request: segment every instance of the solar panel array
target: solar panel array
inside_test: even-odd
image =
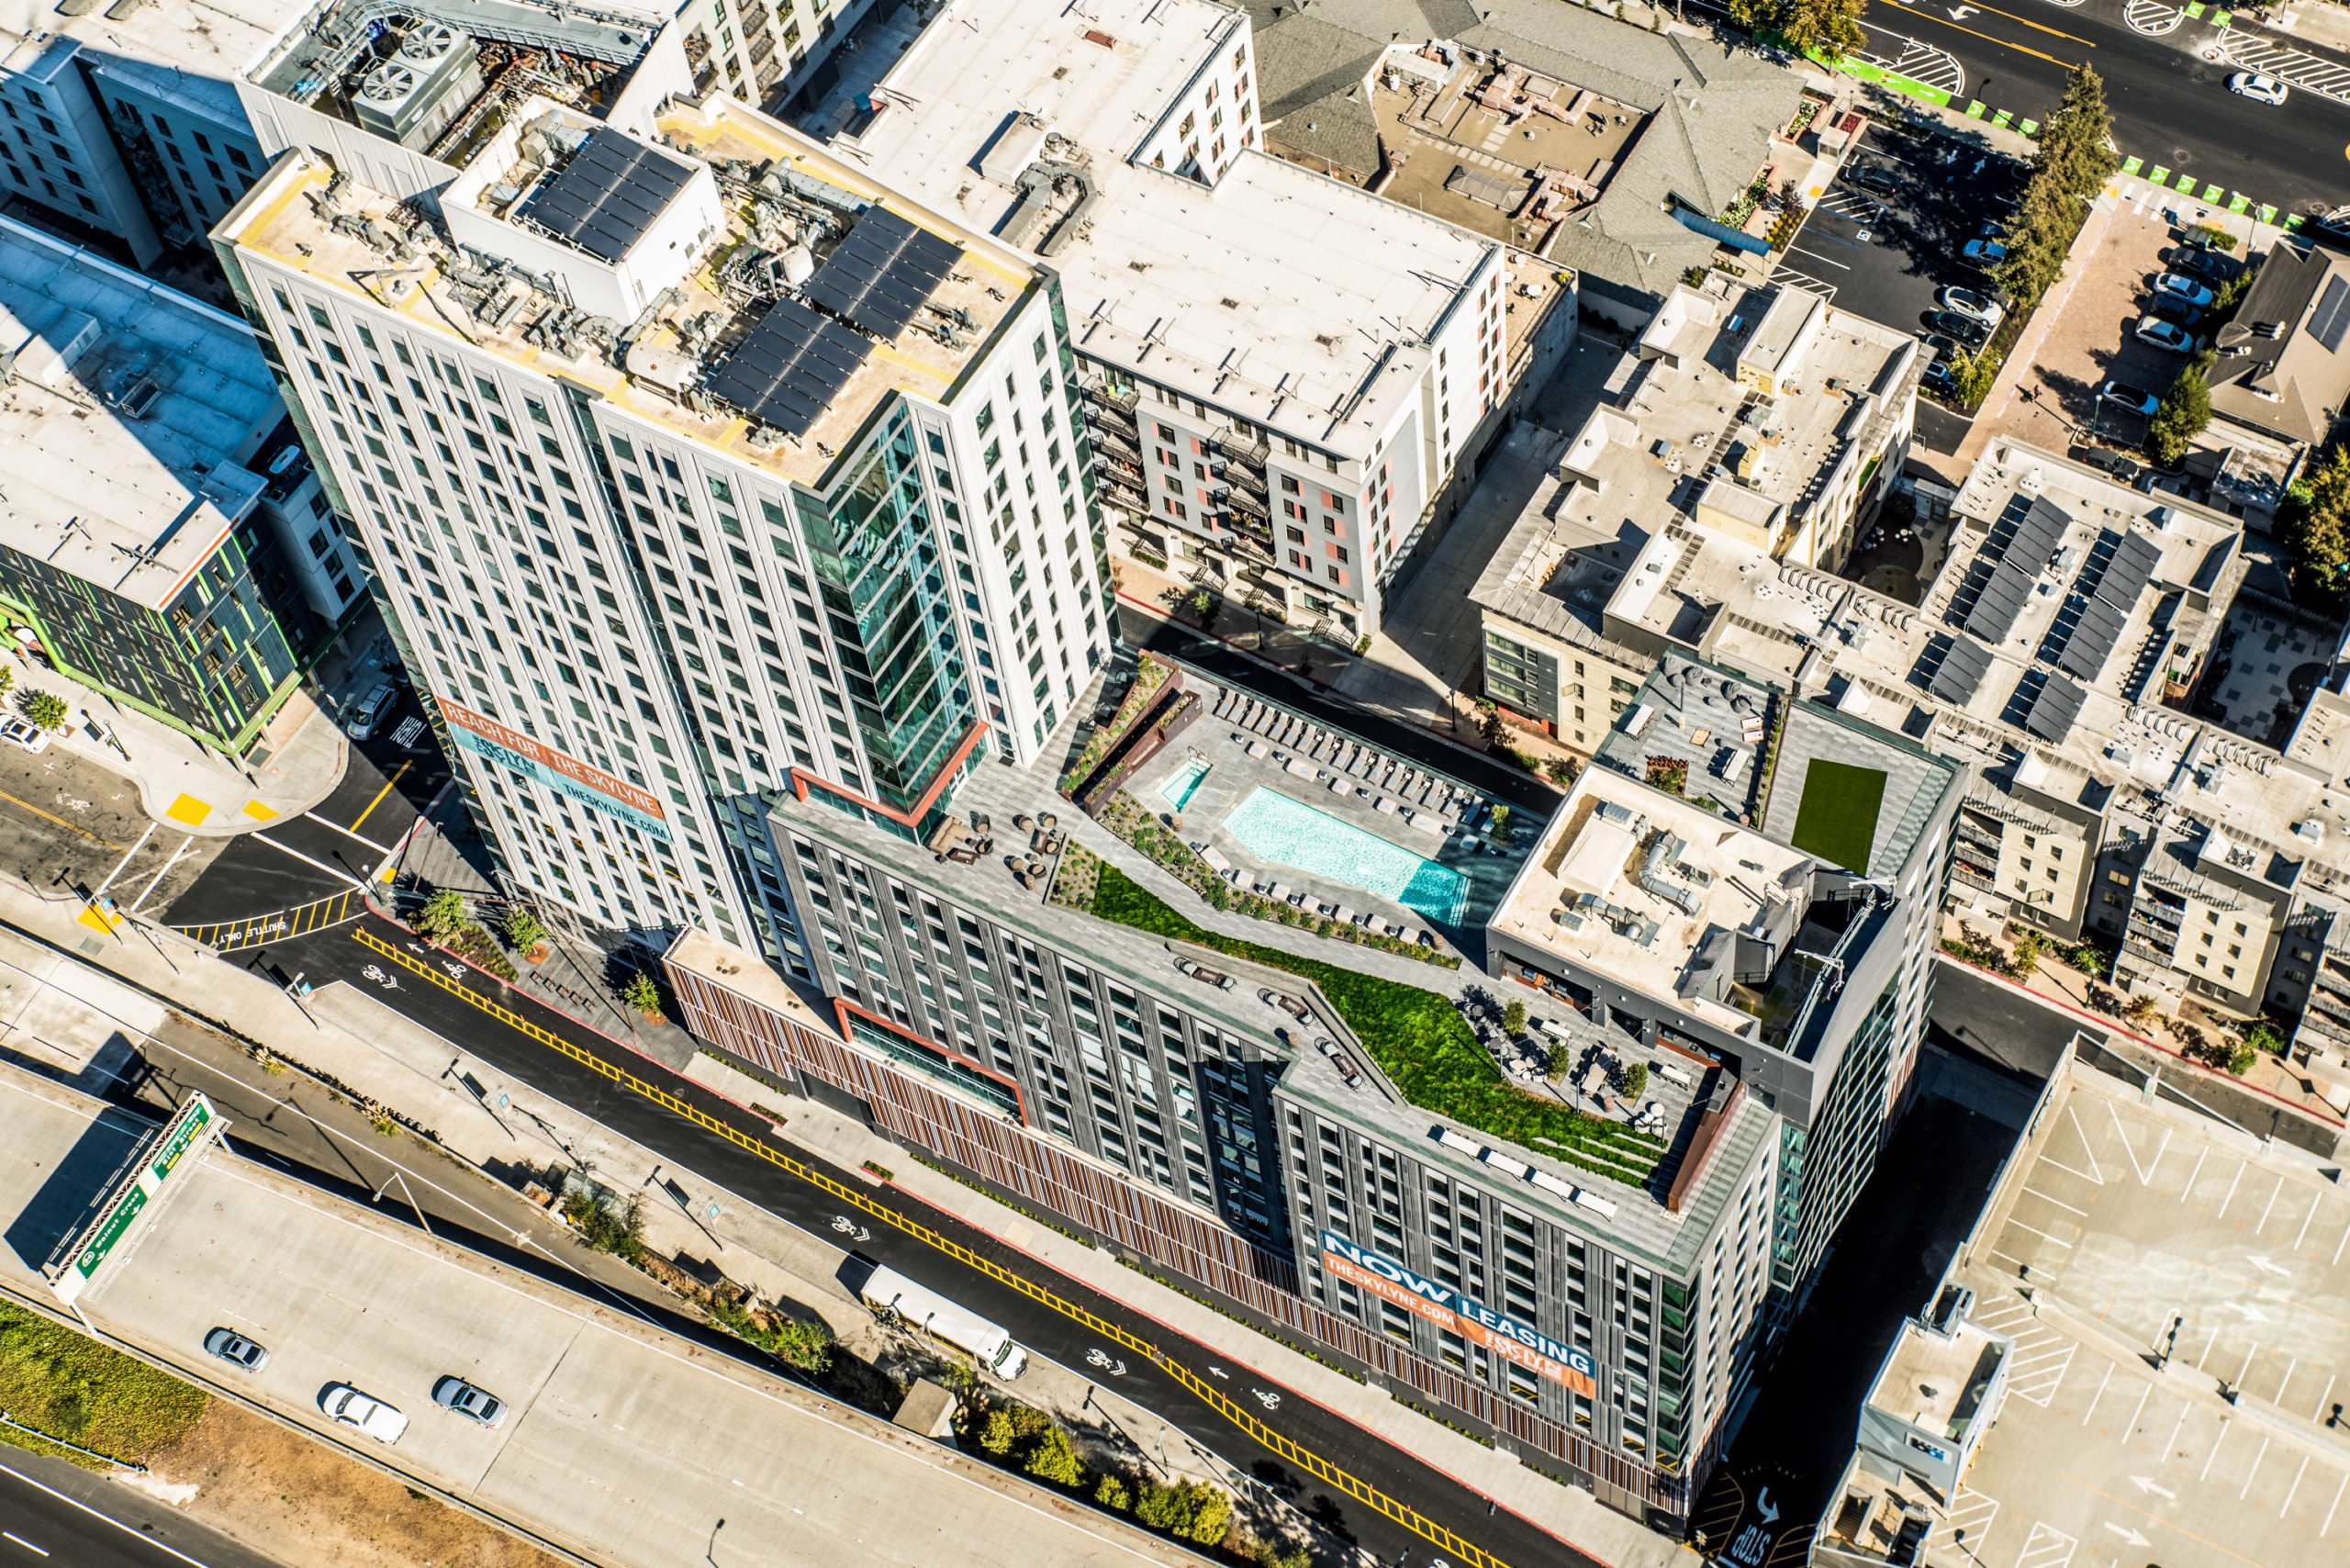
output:
[[[1987,582],[1984,584],[1964,624],[1966,631],[1995,645],[2005,642],[2031,595],[2034,582],[2033,576],[2004,557],[1996,565]]]
[[[2059,742],[2068,734],[2087,698],[2085,687],[2058,676],[2048,676],[2031,703],[2023,723],[2028,733],[2046,742]]]
[[[2350,287],[2340,275],[2329,275],[2317,305],[2309,319],[2308,330],[2329,353],[2339,352],[2346,327],[2350,327]]]
[[[1969,636],[1961,633],[1950,639],[1928,687],[1932,696],[1962,706],[1973,699],[1991,662],[1990,649]]]
[[[605,262],[618,262],[643,237],[687,184],[692,170],[680,161],[605,127],[597,127],[565,165],[533,190],[516,211],[518,215]]]
[[[746,336],[709,375],[706,390],[755,418],[792,436],[805,435],[869,353],[869,342],[793,299],[777,300]]]
[[[913,319],[962,254],[958,246],[878,206],[867,208],[802,290],[805,298],[827,312],[886,340],[893,339]]]
[[[2160,546],[2139,533],[2103,530],[2043,644],[2041,654],[2067,673],[2092,681],[2106,662],[2160,560]]]
[[[2045,566],[2073,521],[2067,513],[2043,497],[2034,497],[2017,522],[2014,535],[2003,554],[2005,558],[2016,561],[2023,569],[2035,574]]]

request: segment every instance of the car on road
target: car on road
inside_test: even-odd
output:
[[[1969,265],[1981,269],[1997,265],[2004,261],[2009,253],[2007,245],[2000,240],[1990,238],[1979,238],[1969,241],[1963,248],[1963,258]]]
[[[218,1327],[208,1332],[202,1344],[207,1352],[248,1372],[258,1372],[267,1364],[268,1353],[265,1348],[227,1327]]]
[[[2237,72],[2227,77],[2228,90],[2240,95],[2272,106],[2284,105],[2288,94],[2287,84],[2276,76],[2261,72]]]
[[[1844,176],[1847,181],[1862,189],[1881,196],[1891,196],[1899,191],[1899,181],[1891,172],[1873,165],[1848,165],[1844,169]]]
[[[495,1428],[502,1422],[508,1408],[504,1403],[479,1387],[453,1375],[445,1375],[437,1382],[431,1394],[434,1402],[453,1413],[486,1428]]]
[[[1942,288],[1936,295],[1936,303],[1945,310],[1971,318],[1980,322],[1987,330],[1996,328],[2004,318],[2005,307],[1979,291],[1953,286]]]
[[[352,708],[345,728],[352,739],[362,741],[370,740],[396,701],[395,689],[387,683],[379,683],[364,694]]]
[[[2107,380],[2099,389],[2098,396],[2101,400],[2144,416],[2152,416],[2160,406],[2158,398],[2141,387],[2117,380]]]
[[[35,754],[44,750],[50,745],[53,737],[49,731],[23,717],[13,717],[0,722],[0,739]]]
[[[2172,299],[2183,304],[2199,308],[2209,307],[2215,297],[2213,290],[2207,285],[2194,277],[2177,272],[2165,272],[2155,278],[2152,286],[2154,297]]]
[[[353,1427],[386,1445],[396,1443],[407,1429],[408,1418],[395,1406],[344,1383],[330,1383],[319,1395],[319,1408],[330,1420]]]
[[[1946,335],[1969,347],[1979,345],[1988,336],[1989,328],[1978,319],[1948,310],[1938,310],[1929,314],[1926,319],[1928,327],[1933,331]]]
[[[2138,319],[2132,330],[2138,340],[2162,349],[2178,353],[2192,353],[2203,346],[2204,341],[2178,325],[2151,314]]]

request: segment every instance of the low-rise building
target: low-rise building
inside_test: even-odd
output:
[[[2256,441],[2275,442],[2298,459],[2325,442],[2350,393],[2350,256],[2324,245],[2286,240],[2272,246],[2233,315],[2213,342],[2217,358],[2208,376],[2215,435],[2242,431]]]
[[[8,454],[0,494],[0,608],[58,668],[225,753],[245,752],[365,591],[365,576],[295,433],[267,364],[242,321],[34,230],[0,218],[0,450]]]
[[[1676,285],[1640,336],[1630,361],[1557,458],[1471,596],[1483,616],[1485,694],[1510,713],[1583,752],[1595,750],[1668,639],[1695,644],[1695,638],[1644,624],[1661,577],[1626,577],[1664,527],[1720,535],[1770,562],[1835,572],[1903,465],[1913,429],[1919,348],[1910,337],[1838,309],[1802,289],[1740,286],[1718,276],[1698,288]],[[1638,610],[1609,610],[1619,591],[1642,600]]]
[[[1768,59],[1684,32],[1652,33],[1587,7],[1523,0],[1356,0],[1338,6],[1253,0],[1268,144],[1304,165],[1394,196],[1576,271],[1585,305],[1636,330],[1691,269],[1706,267],[1759,196],[1809,167],[1810,158],[1775,137],[1796,118],[1803,80]]]
[[[1121,553],[1349,646],[1377,630],[1387,588],[1427,532],[1447,520],[1520,386],[1539,386],[1574,329],[1573,293],[1554,264],[1264,152],[1248,15],[1206,0],[1109,0],[1077,13],[1049,0],[954,0],[893,58],[877,50],[811,118],[844,160],[1042,258],[1061,274],[1072,346],[1087,370],[1092,449]]]

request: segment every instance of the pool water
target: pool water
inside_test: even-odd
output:
[[[1258,787],[1224,821],[1223,826],[1255,856],[1382,897],[1440,923],[1456,924],[1466,903],[1468,883],[1459,873],[1271,789]]]
[[[1186,761],[1158,786],[1157,793],[1175,810],[1184,810],[1200,784],[1211,770],[1211,765],[1203,759],[1193,758]]]

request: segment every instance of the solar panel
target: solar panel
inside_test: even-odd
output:
[[[795,436],[805,434],[867,356],[870,345],[864,339],[791,299],[777,300],[745,337],[710,375],[704,389],[753,417]]]
[[[567,163],[533,190],[516,213],[600,260],[618,263],[644,234],[687,184],[693,171],[681,161],[603,126],[594,129]]]
[[[2350,287],[2340,275],[2332,275],[2327,279],[2317,306],[2309,319],[2309,330],[2329,353],[2339,352],[2346,327],[2350,327]]]
[[[1962,706],[1974,697],[1992,659],[1988,648],[1970,637],[1960,635],[1952,639],[1928,688],[1934,697]]]
[[[2094,679],[2114,647],[2125,617],[2106,602],[2092,599],[2086,608],[2081,622],[2055,662],[2062,670],[2086,680]]]
[[[2033,584],[2031,576],[2009,560],[2001,560],[1964,622],[1965,629],[1990,644],[2004,643],[2031,595]]]
[[[2035,498],[2017,524],[2016,535],[2006,554],[2026,570],[2035,573],[2045,566],[2072,522],[2069,515],[2044,498]]]
[[[2135,605],[2161,560],[2161,549],[2152,541],[2133,532],[2125,535],[2115,552],[2114,558],[2097,588],[2097,597],[2119,606],[2125,614]]]
[[[802,291],[805,298],[831,314],[887,340],[893,339],[912,320],[960,257],[960,247],[878,206],[867,207]]]
[[[2080,685],[2058,677],[2051,677],[2034,698],[2024,725],[2028,733],[2042,740],[2053,743],[2061,740],[2068,734],[2085,701],[2087,692]]]

